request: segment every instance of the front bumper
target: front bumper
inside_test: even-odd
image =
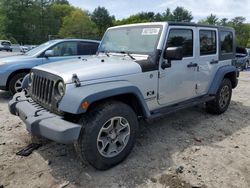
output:
[[[21,92],[14,95],[12,100],[9,103],[9,110],[11,114],[19,116],[26,125],[26,129],[32,134],[44,137],[50,139],[59,143],[71,143],[78,139],[82,127],[78,124],[72,123],[63,119],[64,118],[55,114],[51,113],[33,101],[32,99],[25,96],[24,92]]]
[[[6,90],[7,89],[6,86],[1,86],[0,84],[0,90]]]

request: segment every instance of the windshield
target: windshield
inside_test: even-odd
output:
[[[45,50],[46,49],[50,46],[52,46],[50,45],[54,43],[57,41],[49,41],[40,45],[25,53],[25,55],[31,56],[35,55],[41,51]]]
[[[98,51],[101,52],[112,52],[125,53],[146,54],[150,54],[154,53],[158,43],[162,29],[162,26],[157,25],[154,25],[150,26],[140,26],[128,27],[116,28],[108,30],[105,34],[101,43]]]

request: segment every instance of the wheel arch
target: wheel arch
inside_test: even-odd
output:
[[[209,89],[208,94],[213,95],[215,95],[221,83],[224,78],[228,78],[230,80],[232,84],[232,88],[236,88],[236,87],[238,83],[238,72],[237,68],[231,65],[225,65],[227,66],[223,66],[218,69],[211,84]]]
[[[132,108],[139,118],[140,117],[147,117],[147,113],[142,109],[144,109],[143,105],[138,97],[133,93],[123,93],[125,94],[121,94],[108,97],[95,101],[92,103],[90,105],[88,110],[89,110],[98,105],[108,100],[118,101],[126,104]]]
[[[13,72],[9,75],[6,83],[6,88],[9,89],[10,80],[14,77],[12,76],[15,76],[16,74],[23,73],[27,73],[28,74],[29,73],[31,69],[25,68],[27,69],[20,69]]]
[[[143,96],[140,91],[136,86],[132,85],[128,82],[124,81],[118,81],[116,82],[112,82],[104,83],[89,85],[77,88],[71,89],[68,93],[67,91],[62,99],[59,104],[59,108],[61,111],[73,114],[81,114],[86,113],[88,109],[89,109],[95,105],[106,100],[115,100],[120,101],[128,105],[136,112],[138,116],[148,117],[150,116],[150,112]],[[87,101],[89,105],[87,109],[82,108],[81,104],[86,101]]]
[[[237,76],[236,72],[229,72],[225,74],[224,77],[224,78],[228,78],[231,82],[232,84],[232,88],[235,88],[237,85]]]

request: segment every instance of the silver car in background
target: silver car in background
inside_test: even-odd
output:
[[[0,40],[0,51],[4,50],[8,52],[8,51],[11,52],[12,52],[12,48],[11,45],[12,45],[10,41],[6,40]]]

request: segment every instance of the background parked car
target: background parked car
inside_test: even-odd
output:
[[[35,45],[27,45],[23,46],[20,46],[20,52],[25,53],[29,51],[30,50],[34,49],[34,48],[38,46]]]
[[[0,51],[2,51],[3,50],[12,52],[11,42],[6,40],[0,40]]]
[[[247,59],[248,57],[247,63],[248,61],[248,66],[250,66],[250,48],[246,48],[247,54]]]
[[[20,46],[20,52],[25,53],[28,51],[29,51],[28,47],[24,46]]]
[[[88,55],[95,54],[97,50],[99,45],[99,41],[92,40],[74,39],[60,39],[58,40],[52,40],[45,43],[21,55],[2,58],[0,58],[0,89],[5,90],[9,90],[13,94],[17,92],[21,91],[21,84],[24,77],[29,73],[30,69],[36,66],[48,63],[64,60],[77,58],[81,58],[82,55]]]
[[[247,70],[249,65],[250,60],[249,51],[245,48],[237,47],[236,50],[236,62],[235,64],[238,69],[242,71],[245,70]]]

